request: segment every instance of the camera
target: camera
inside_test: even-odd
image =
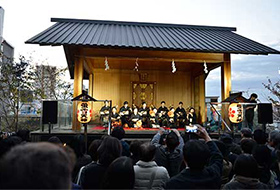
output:
[[[0,132],[0,139],[4,139],[4,137],[7,138],[11,136],[13,136],[17,134],[14,132]]]
[[[197,128],[199,128],[195,125],[189,125],[187,126],[186,127],[186,133],[197,133]]]
[[[160,136],[159,144],[163,144],[161,145],[165,144],[166,139],[167,135],[172,131],[169,130],[164,130],[163,134]]]

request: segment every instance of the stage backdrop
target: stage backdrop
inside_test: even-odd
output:
[[[103,69],[95,69],[93,73],[94,73],[93,85],[93,97],[100,99],[113,99],[113,106],[118,105],[119,109],[122,106],[124,101],[128,101],[130,106],[134,103],[136,106],[141,106],[142,101],[146,101],[149,107],[152,104],[159,108],[161,100],[165,100],[167,107],[173,105],[177,107],[180,101],[184,102],[184,107],[191,106],[194,102],[194,98],[192,95],[194,90],[194,86],[192,86],[191,78],[191,74],[188,72],[177,72],[173,74],[171,71],[144,71],[138,72],[131,70],[116,70],[110,69],[108,72]],[[96,104],[94,107],[95,111],[100,110],[100,104]]]

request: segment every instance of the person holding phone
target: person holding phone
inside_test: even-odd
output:
[[[200,140],[191,140],[186,143],[183,148],[183,155],[186,168],[177,175],[171,178],[165,185],[165,189],[220,189],[221,185],[221,179],[223,164],[223,157],[217,146],[213,141],[205,129],[199,125],[195,125],[197,126],[197,130],[196,134],[205,141],[204,142]]]

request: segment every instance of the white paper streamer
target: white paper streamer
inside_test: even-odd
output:
[[[204,71],[206,75],[208,73],[207,64],[205,60],[204,61]]]
[[[172,73],[175,73],[177,69],[176,70],[176,66],[173,58],[172,63]]]
[[[139,66],[138,61],[138,57],[135,62],[135,65],[134,70],[136,71],[140,70],[138,68]]]
[[[110,69],[108,62],[107,57],[105,57],[105,69],[106,71]]]

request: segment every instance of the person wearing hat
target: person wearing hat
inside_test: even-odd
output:
[[[168,109],[165,105],[165,101],[163,101],[162,100],[161,105],[158,109],[159,123],[161,127],[163,126],[167,126],[167,122],[168,122],[167,120],[168,116],[167,114],[169,110]]]
[[[120,110],[119,114],[121,117],[122,126],[128,127],[131,114],[131,110],[129,106],[128,107],[128,103],[126,100],[123,105],[120,109]]]
[[[101,108],[100,113],[100,119],[102,123],[103,127],[108,127],[109,120],[109,116],[110,110],[109,101],[107,100],[104,101],[104,106]]]
[[[184,128],[185,123],[186,113],[185,109],[183,107],[183,102],[179,102],[179,106],[176,109],[174,113],[175,113],[174,118],[176,122],[176,126],[182,128]]]

